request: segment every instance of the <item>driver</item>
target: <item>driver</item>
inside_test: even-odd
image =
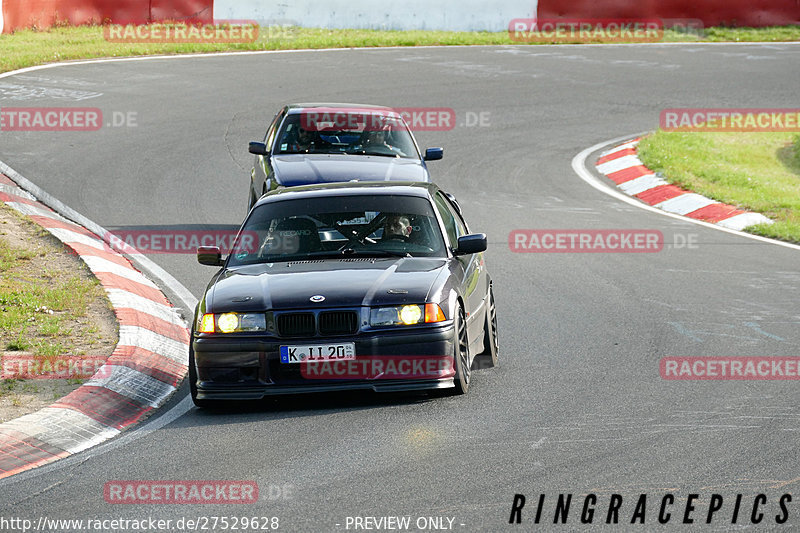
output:
[[[412,231],[412,228],[410,218],[406,215],[396,214],[392,214],[387,216],[384,222],[382,240],[400,240],[404,241],[408,239]]]
[[[312,132],[300,125],[297,134],[296,142],[291,144],[290,150],[294,152],[308,152],[314,148],[314,140]]]
[[[391,144],[391,126],[387,124],[379,128],[366,131],[363,135],[362,146],[367,152],[371,151],[386,152],[404,157],[406,155],[399,149]]]

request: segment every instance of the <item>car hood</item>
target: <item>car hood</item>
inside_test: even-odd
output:
[[[285,310],[289,309],[397,305],[408,303],[424,303],[440,277],[446,279],[447,260],[438,258],[406,258],[374,259],[357,258],[353,259],[330,259],[288,263],[284,262],[243,266],[223,270],[206,292],[206,312]],[[312,303],[310,298],[317,295],[325,296],[324,302]]]
[[[372,181],[429,181],[428,173],[421,160],[360,155],[330,154],[294,154],[288,155],[273,156],[273,168],[278,183],[288,187],[309,184],[357,180]]]

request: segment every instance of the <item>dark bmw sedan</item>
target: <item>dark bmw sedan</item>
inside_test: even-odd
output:
[[[443,148],[428,148],[422,154],[402,114],[388,107],[359,104],[292,104],[286,106],[276,114],[267,130],[263,140],[249,143],[249,151],[256,155],[251,175],[248,210],[261,195],[277,188],[322,183],[358,180],[381,181],[431,181],[425,161],[442,159]]]
[[[467,392],[477,356],[488,367],[497,362],[498,342],[492,283],[484,261],[486,235],[470,233],[457,204],[434,184],[364,182],[306,186],[275,191],[260,198],[245,220],[230,254],[223,258],[219,247],[198,248],[199,263],[221,267],[212,279],[198,305],[193,326],[189,370],[191,395],[196,405],[205,406],[222,399],[257,399],[273,394],[362,389],[378,391],[446,389],[459,394]]]

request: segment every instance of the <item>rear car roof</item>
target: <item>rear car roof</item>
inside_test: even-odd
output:
[[[369,194],[374,195],[396,195],[426,197],[434,194],[439,189],[437,185],[429,182],[381,182],[360,181],[356,182],[343,182],[307,185],[288,188],[282,188],[268,193],[260,198],[256,205],[287,199],[300,199],[305,198]]]

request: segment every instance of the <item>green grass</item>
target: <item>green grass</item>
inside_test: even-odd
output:
[[[762,214],[774,220],[774,224],[755,225],[745,229],[752,233],[800,244],[800,134],[765,132],[761,133],[671,132],[659,131],[643,139],[639,145],[639,156],[645,165],[664,176],[668,181],[713,199]]]
[[[5,218],[0,233],[0,350],[19,351],[31,351],[39,355],[54,355],[67,353],[75,348],[73,342],[77,337],[90,339],[96,336],[96,326],[92,333],[75,333],[76,320],[87,318],[91,304],[99,299],[105,300],[105,295],[96,278],[78,275],[75,271],[60,267],[52,267],[55,254],[66,254],[63,245],[41,235],[39,227],[3,205],[0,209]],[[6,231],[12,221],[26,232],[25,244],[10,244]]]
[[[391,31],[369,30],[334,30],[292,27],[263,27],[256,42],[239,44],[147,44],[111,43],[104,39],[102,26],[62,27],[45,31],[23,30],[10,34],[0,35],[0,72],[46,63],[87,58],[252,50],[310,49],[346,47],[481,45],[498,45],[521,44],[510,39],[508,32]],[[668,42],[689,41],[800,41],[800,25],[768,28],[710,28],[701,35],[670,30],[665,31],[663,40]]]

